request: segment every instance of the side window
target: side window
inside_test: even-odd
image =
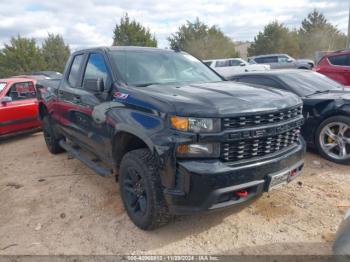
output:
[[[13,101],[17,101],[21,100],[30,99],[36,98],[36,91],[33,82],[22,82],[20,83],[16,83],[12,85],[10,89],[6,95],[12,98]]]
[[[228,67],[229,65],[229,60],[219,60],[221,61],[216,61],[216,63],[215,67]]]
[[[242,62],[243,61],[235,60],[230,60],[229,63],[230,61],[230,66],[240,66],[240,65]]]
[[[347,55],[339,55],[335,56],[332,56],[328,57],[328,59],[332,65],[345,66],[349,65],[348,58],[350,57]]]
[[[255,61],[260,64],[263,63],[277,63],[278,61],[278,60],[277,56],[272,56],[268,57],[264,57],[256,58]]]
[[[80,55],[76,55],[73,60],[70,70],[68,78],[68,83],[73,87],[78,87],[80,83],[78,83],[79,79],[79,72],[81,65],[83,61],[83,56],[82,54]]]
[[[108,74],[107,67],[104,60],[103,56],[101,54],[93,53],[89,55],[89,57],[87,65],[85,71],[84,76],[84,80],[87,79],[95,79],[102,78],[105,86],[106,88],[107,84]]]
[[[286,56],[278,56],[278,63],[287,63],[288,61],[288,57]]]

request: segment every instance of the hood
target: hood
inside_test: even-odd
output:
[[[350,89],[348,92],[345,88],[344,92],[343,90],[331,90],[328,92],[316,94],[311,95],[307,96],[307,99],[324,100],[349,100],[350,102]]]
[[[293,94],[271,88],[256,87],[240,83],[225,81],[220,82],[179,85],[154,85],[139,89],[139,91],[143,92],[152,98],[172,104],[176,114],[184,116],[214,117],[238,115],[260,112],[273,111],[295,106],[301,103],[300,98]]]

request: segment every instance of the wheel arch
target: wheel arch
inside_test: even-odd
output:
[[[116,170],[118,171],[123,157],[125,154],[133,150],[144,148],[146,148],[153,152],[152,146],[150,141],[148,141],[148,139],[142,137],[132,132],[126,131],[119,131],[119,132],[115,134],[112,140],[112,153],[115,165]]]

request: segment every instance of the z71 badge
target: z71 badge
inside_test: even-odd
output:
[[[124,93],[119,92],[115,92],[114,94],[114,98],[117,99],[123,100],[127,99],[129,95]]]

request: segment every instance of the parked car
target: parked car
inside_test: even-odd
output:
[[[342,50],[331,53],[324,56],[320,60],[315,68],[316,72],[323,74],[336,81],[346,86],[350,86],[350,49],[346,50]]]
[[[349,261],[350,259],[350,210],[349,210],[346,215],[338,230],[336,237],[336,239],[333,246],[333,253],[336,255],[342,256],[336,261]]]
[[[19,75],[11,77],[12,78],[28,78],[37,80],[50,79],[60,79],[62,78],[62,74],[58,72],[54,71],[37,71],[35,72],[30,73],[32,74],[24,75]]]
[[[249,63],[258,64],[269,64],[272,70],[273,69],[292,69],[290,68],[299,69],[312,69],[314,66],[314,61],[313,61],[309,59],[295,59],[290,56],[286,54],[271,54],[267,55],[261,55],[247,58]]]
[[[344,90],[343,86],[325,76],[309,70],[275,70],[277,71],[249,73],[235,76],[231,80],[258,85],[267,86],[280,90],[286,90],[298,95],[302,98],[304,104],[303,111],[305,122],[302,129],[302,134],[309,146],[315,147],[322,156],[329,160],[343,164],[350,164],[350,91]]]
[[[265,191],[276,189],[288,183],[299,175],[303,166],[306,143],[298,136],[303,122],[301,98],[287,92],[262,90],[242,84],[225,81],[201,62],[187,53],[153,48],[131,47],[108,47],[77,51],[71,55],[61,81],[38,81],[42,92],[39,109],[43,125],[44,137],[49,151],[54,154],[65,150],[102,176],[112,175],[111,169],[117,174],[123,203],[130,218],[139,228],[149,230],[165,224],[173,214],[182,214],[222,208],[245,203]],[[86,150],[94,155],[95,162],[87,156]]]
[[[0,137],[2,138],[20,133],[36,131],[40,129],[41,123],[38,118],[38,103],[37,99],[34,79],[22,78],[10,78],[8,79],[0,79]]]
[[[245,72],[256,71],[263,71],[270,70],[270,65],[250,64],[242,59],[240,58],[229,58],[227,59],[206,60],[202,61],[207,65],[209,66],[222,76],[225,78],[233,76],[233,75]]]
[[[60,79],[62,78],[62,74],[60,72],[52,71],[35,71],[37,72],[32,72],[32,74],[30,75],[37,76],[44,76],[50,79]]]

